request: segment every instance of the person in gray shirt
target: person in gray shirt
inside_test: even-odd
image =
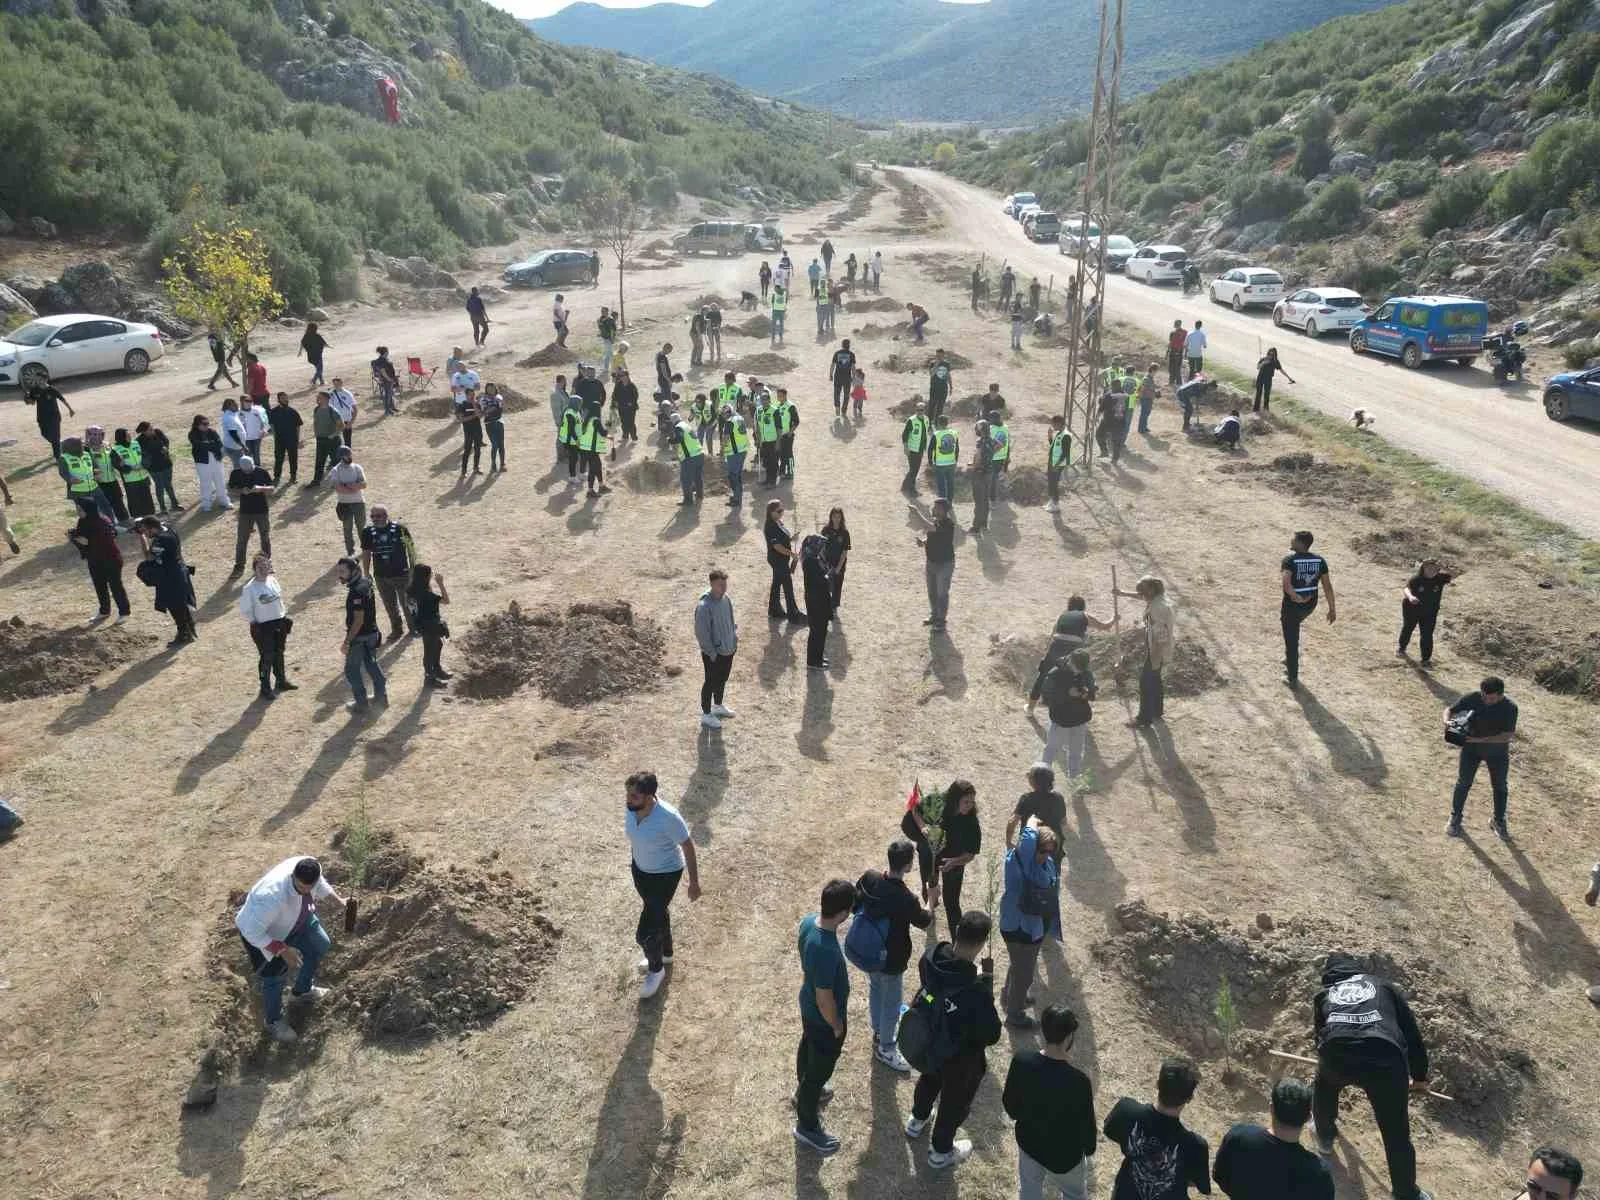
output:
[[[702,727],[719,730],[724,718],[734,717],[735,712],[723,704],[724,692],[737,648],[737,628],[732,600],[727,593],[727,574],[719,568],[709,573],[709,589],[700,597],[695,610],[694,622],[696,638],[703,659],[704,679],[701,695]]]
[[[571,402],[567,387],[567,378],[563,375],[558,375],[550,394],[549,401],[556,436],[556,458],[558,462],[566,453],[561,434],[564,416]]]

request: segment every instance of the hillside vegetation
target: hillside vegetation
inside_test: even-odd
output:
[[[829,138],[848,136],[844,123],[751,96],[730,85],[600,53],[553,46],[478,0],[0,0],[0,137],[8,164],[0,176],[0,209],[18,224],[38,216],[64,230],[150,236],[150,261],[158,261],[194,217],[231,205],[269,236],[278,286],[297,309],[352,292],[357,259],[365,249],[449,261],[465,247],[507,241],[518,223],[557,231],[574,220],[574,206],[610,180],[624,181],[663,207],[680,191],[733,200],[738,188],[775,202],[831,196],[841,183]],[[387,75],[399,85],[402,125],[385,124],[374,80]]]
[[[1445,283],[1486,296],[1505,310],[1561,292],[1595,272],[1600,256],[1600,1],[1576,0],[1516,4],[1509,0],[1412,0],[1384,11],[1345,18],[1268,45],[1226,66],[1168,84],[1123,108],[1115,195],[1120,226],[1138,236],[1172,237],[1197,252],[1211,270],[1267,258],[1298,274],[1341,282],[1367,292]],[[1070,122],[988,143],[971,133],[920,135],[900,152],[933,161],[939,141],[951,140],[938,163],[959,177],[1004,191],[1027,187],[1063,210],[1079,206],[1086,141],[1083,122]],[[1593,332],[1584,322],[1559,321],[1547,331],[1557,337]]]
[[[862,117],[903,120],[968,121],[1007,125],[1061,117],[1088,103],[1096,50],[1098,0],[992,0],[979,4],[944,3],[939,0],[717,0],[703,9],[668,3],[625,11],[582,2],[530,25],[537,33],[561,42],[618,50],[672,66],[711,71],[761,92]],[[1126,6],[1124,87],[1129,95],[1244,52],[1265,39],[1300,30],[1328,17],[1382,7],[1394,0],[1215,0],[1202,6],[1189,0],[1144,0]]]

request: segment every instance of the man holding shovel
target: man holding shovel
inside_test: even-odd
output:
[[[293,856],[274,866],[249,890],[234,920],[262,992],[267,1033],[275,1041],[286,1044],[297,1042],[298,1035],[282,1014],[282,990],[288,967],[285,956],[292,951],[299,959],[298,973],[291,989],[291,1003],[313,1004],[327,997],[329,989],[314,984],[318,965],[332,943],[316,915],[316,902],[327,898],[343,909],[347,903],[323,877],[319,862],[313,857]]]

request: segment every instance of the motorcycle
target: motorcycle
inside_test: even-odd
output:
[[[1519,320],[1497,333],[1486,336],[1483,340],[1483,349],[1489,355],[1494,379],[1498,383],[1504,383],[1513,378],[1523,380],[1526,355],[1518,339],[1528,332],[1529,326],[1525,321]]]
[[[1197,265],[1191,262],[1183,268],[1181,279],[1182,285],[1182,294],[1186,296],[1200,292],[1202,288],[1202,283],[1200,271]]]

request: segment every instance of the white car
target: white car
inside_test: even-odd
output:
[[[1108,235],[1106,239],[1105,264],[1108,271],[1122,271],[1138,248],[1135,242],[1124,235]],[[1062,255],[1077,256],[1080,241],[1087,241],[1090,254],[1097,249],[1099,240],[1098,228],[1091,224],[1081,237],[1075,233],[1069,234],[1064,226],[1059,236],[1059,251]],[[1081,229],[1081,225],[1073,228]]]
[[[32,386],[71,376],[113,371],[142,374],[148,371],[152,362],[164,356],[165,348],[160,331],[151,325],[89,314],[62,314],[35,319],[0,339],[0,386]]]
[[[1211,302],[1231,304],[1235,311],[1242,311],[1245,307],[1255,305],[1274,306],[1282,299],[1284,292],[1283,277],[1276,272],[1265,268],[1245,267],[1227,271],[1213,279],[1208,290]]]
[[[1014,219],[1019,219],[1019,210],[1023,205],[1037,205],[1037,196],[1031,192],[1018,192],[1005,197],[1002,206],[1002,213]]]
[[[1309,336],[1315,337],[1331,330],[1341,332],[1347,331],[1363,320],[1370,310],[1359,293],[1348,289],[1331,287],[1302,289],[1279,301],[1274,308],[1272,316],[1275,325],[1300,328]]]
[[[1169,244],[1147,244],[1139,247],[1128,259],[1125,270],[1128,277],[1150,284],[1181,281],[1183,265],[1188,261],[1188,252],[1182,247]]]
[[[1042,211],[1037,202],[1030,202],[1017,205],[1014,213],[1015,219],[1021,224],[1026,222],[1029,217]]]

